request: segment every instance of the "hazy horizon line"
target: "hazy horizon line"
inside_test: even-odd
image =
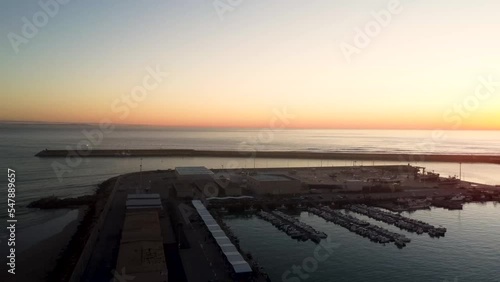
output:
[[[269,129],[277,131],[288,130],[395,130],[393,131],[402,130],[429,131],[435,130],[446,131],[500,131],[500,128],[496,129],[454,129],[432,128],[386,128],[382,127],[376,128],[360,128],[324,127],[288,127],[281,129]],[[115,123],[109,123],[115,126],[128,127],[136,126],[137,127],[165,128],[180,129],[259,129],[268,128],[265,126],[242,126],[238,127],[234,126],[206,126],[184,125],[168,125],[146,124]],[[29,121],[7,120],[0,120],[0,124],[13,124],[36,125],[98,125],[101,123],[93,122],[68,122],[46,121]]]

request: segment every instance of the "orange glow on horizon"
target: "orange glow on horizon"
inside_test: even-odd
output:
[[[431,119],[422,120],[417,123],[410,117],[397,119],[385,118],[375,118],[363,117],[354,119],[342,118],[320,119],[297,115],[296,119],[291,119],[289,124],[285,125],[277,120],[275,128],[283,126],[284,129],[391,129],[432,130],[436,129],[449,130],[500,130],[500,119],[491,119],[487,117],[472,119],[464,119],[462,125],[457,127],[442,120],[437,122]],[[148,126],[171,127],[200,128],[272,128],[271,121],[275,119],[274,115],[262,116],[251,118],[242,115],[231,118],[222,115],[218,116],[193,115],[189,117],[185,118],[166,116],[155,116],[151,114],[147,117],[138,117],[122,120],[104,115],[103,118],[97,119],[90,114],[75,118],[75,116],[70,114],[60,115],[45,113],[42,117],[41,121],[50,123],[52,122],[61,123],[89,123],[94,124],[102,122],[104,120],[110,120],[113,124],[122,125],[143,125]],[[29,122],[36,121],[29,116],[15,120]]]
[[[269,1],[264,14],[259,4],[249,3],[231,15],[231,21],[221,23],[211,9],[200,9],[195,3],[167,1],[163,4],[111,5],[117,15],[135,13],[140,9],[144,17],[130,17],[125,21],[112,21],[71,10],[59,19],[62,24],[52,25],[20,49],[19,56],[6,44],[0,78],[5,90],[0,93],[0,121],[19,121],[85,123],[97,123],[105,119],[117,124],[139,124],[159,126],[269,128],[276,112],[286,108],[293,117],[284,128],[399,129],[415,129],[500,130],[499,40],[494,36],[500,1],[487,1],[481,5],[466,1],[455,1],[453,5],[404,3],[404,11],[399,15],[364,47],[347,59],[340,43],[355,44],[356,29],[365,27],[371,11],[379,11],[375,4],[344,3],[340,5],[335,1],[316,1],[312,4],[299,1],[283,3]],[[24,8],[32,4],[24,4],[4,15],[14,24],[9,29],[16,30]],[[130,99],[136,89],[145,89],[144,99]],[[118,36],[109,36],[109,30],[116,31]],[[425,12],[426,24],[422,25],[422,16]],[[75,30],[82,30],[82,34],[70,33]]]

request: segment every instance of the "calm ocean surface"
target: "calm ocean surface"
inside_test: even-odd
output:
[[[308,258],[314,257],[314,251],[317,245],[310,241],[304,242],[295,241],[269,223],[254,216],[248,218],[233,216],[227,216],[224,221],[228,224],[239,239],[243,250],[251,253],[270,276],[273,281],[287,282],[302,281],[314,282],[337,281],[353,282],[358,281],[416,281],[456,282],[467,281],[500,281],[500,204],[489,203],[485,204],[467,204],[462,211],[450,211],[439,208],[435,208],[403,215],[448,228],[446,236],[438,239],[432,238],[426,234],[419,235],[403,231],[394,226],[372,220],[366,217],[351,212],[351,214],[392,231],[404,234],[412,240],[405,248],[399,249],[393,244],[382,245],[374,243],[343,228],[305,211],[295,217],[321,231],[327,233],[331,242],[337,246],[326,260],[317,264],[317,269],[310,273],[302,271],[310,276],[306,279],[298,280],[298,276],[293,274],[283,277],[284,273],[295,265],[301,266],[306,259],[306,268],[315,269],[313,264],[307,265]]]
[[[500,155],[500,131],[446,131],[439,138],[431,131],[374,130],[285,130],[272,132],[268,130],[239,130],[175,129],[148,127],[123,126],[104,136],[101,143],[93,148],[143,148],[233,150],[282,150],[406,153],[489,154]],[[31,201],[47,196],[73,197],[93,193],[97,184],[113,176],[139,170],[140,158],[96,158],[86,159],[59,180],[52,166],[56,162],[64,164],[65,159],[39,159],[33,155],[44,149],[65,149],[67,145],[73,148],[82,140],[88,140],[82,132],[94,130],[99,127],[92,125],[36,125],[0,124],[0,151],[1,167],[5,173],[8,167],[16,170],[17,181],[16,208],[18,223],[19,251],[26,249],[58,231],[54,226],[62,226],[75,218],[76,214],[66,210],[44,211],[25,208]],[[357,270],[358,280],[342,280],[340,275],[335,281],[384,281],[367,279],[382,274],[382,264],[394,271],[393,281],[408,281],[397,279],[409,271],[416,271],[425,277],[440,278],[432,281],[456,281],[491,281],[495,280],[470,280],[464,265],[459,263],[462,259],[464,264],[480,259],[484,264],[478,262],[479,270],[492,275],[486,269],[496,261],[496,269],[500,269],[500,259],[491,252],[499,253],[499,207],[469,205],[461,213],[438,210],[430,212],[418,212],[412,215],[422,219],[430,218],[449,228],[461,227],[468,232],[458,236],[450,230],[445,238],[435,240],[420,236],[406,248],[401,251],[392,246],[385,247],[373,244],[328,224],[319,229],[330,232],[344,241],[339,249],[339,256],[319,268],[318,273],[331,274]],[[188,165],[202,165],[212,168],[247,167],[280,167],[337,166],[353,165],[352,161],[265,159],[223,158],[144,158],[143,170],[165,169]],[[272,228],[264,228],[260,236],[267,247],[273,242],[282,247],[280,252],[288,251],[293,245],[294,255],[290,255],[290,261],[279,262],[279,267],[265,262],[269,253],[257,251],[256,239],[242,239],[263,263],[267,270],[273,269],[275,278],[284,266],[293,265],[302,254],[310,252],[313,244],[286,242],[286,236],[277,241],[265,240],[266,234],[274,232]],[[462,177],[466,180],[492,184],[500,184],[500,166],[485,164],[462,164]],[[444,175],[458,175],[459,164],[414,162]],[[230,221],[239,232],[251,234],[252,230],[258,230],[266,222],[235,218]],[[0,220],[6,220],[6,192],[0,195]],[[322,220],[313,216],[301,215],[302,219],[322,226]],[[358,161],[357,165],[394,164],[398,162]],[[436,272],[437,265],[449,263],[447,274]],[[334,281],[317,276],[306,281]],[[410,259],[413,264],[410,270],[403,262]],[[7,179],[6,174],[0,181],[5,188]],[[473,255],[483,248],[485,255]],[[3,229],[0,233],[0,241],[6,235]],[[246,223],[250,223],[246,232],[242,229]],[[376,258],[369,252],[376,252]]]

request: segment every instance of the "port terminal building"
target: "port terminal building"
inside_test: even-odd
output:
[[[203,166],[191,166],[187,167],[176,167],[175,170],[176,179],[185,181],[204,180],[213,180],[214,178],[214,173],[209,169]]]
[[[175,196],[179,198],[193,198],[195,193],[195,189],[196,189],[194,185],[188,182],[181,181],[177,181],[173,183],[173,187],[175,192]]]
[[[249,175],[247,183],[248,184],[248,188],[258,195],[263,195],[267,194],[272,195],[279,195],[296,194],[303,193],[301,181],[283,174],[257,174],[253,175]]]
[[[244,190],[248,190],[257,195],[290,195],[303,193],[308,191],[303,189],[302,181],[296,178],[280,173],[256,173],[244,176],[235,174],[223,175],[216,177],[213,171],[203,166],[195,166],[191,167],[175,167],[176,182],[173,187],[178,198],[193,198],[198,190],[203,195],[210,195],[211,197],[230,196],[242,196]]]
[[[194,196],[198,191],[202,195],[206,195],[215,197],[220,196],[241,196],[244,185],[239,181],[233,181],[233,177],[222,175],[215,177],[214,171],[202,166],[194,166],[192,167],[176,167],[175,170],[176,181],[173,186],[175,193],[178,198],[194,198]]]

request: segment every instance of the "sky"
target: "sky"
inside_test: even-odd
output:
[[[500,130],[500,16],[500,1],[490,0],[419,1],[411,0],[390,1],[332,0],[301,1],[241,0],[84,1],[80,0],[41,0],[37,1],[2,1],[0,12],[0,84],[0,121],[17,121],[95,123],[106,121],[119,124],[144,124],[168,126],[219,127],[271,127],[281,116],[293,117],[282,126],[293,128],[445,129],[483,129]]]

